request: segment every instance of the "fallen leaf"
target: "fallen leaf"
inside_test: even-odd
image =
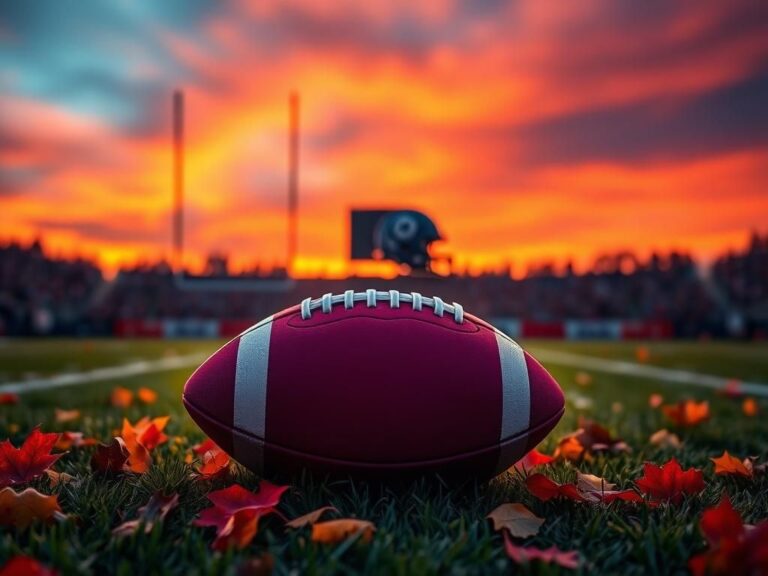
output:
[[[250,543],[257,532],[259,519],[264,516],[275,511],[282,495],[289,487],[275,485],[262,480],[260,484],[260,489],[258,493],[254,493],[236,484],[224,489],[208,493],[208,499],[214,504],[201,512],[193,524],[204,527],[211,526],[217,529],[217,535],[212,545],[215,550],[225,550],[229,548],[242,549]]]
[[[695,426],[709,419],[710,415],[709,402],[705,401],[698,403],[692,400],[685,400],[673,405],[665,405],[661,407],[662,411],[666,417],[676,425],[687,427]]]
[[[615,453],[631,452],[630,448],[622,439],[612,437],[609,431],[604,427],[591,420],[579,418],[579,427],[576,431],[561,438],[553,456],[575,462],[579,462],[583,459],[590,460],[592,455],[600,453]]]
[[[549,564],[554,564],[567,569],[577,569],[579,564],[579,555],[577,551],[562,551],[553,546],[547,549],[542,549],[531,547],[518,546],[514,544],[509,536],[505,532],[504,539],[505,551],[508,557],[513,560],[516,564],[525,564],[537,560]]]
[[[81,415],[80,411],[75,409],[73,410],[66,410],[55,408],[54,413],[54,418],[57,423],[65,423],[73,421],[79,419]]]
[[[318,522],[323,514],[330,511],[339,512],[334,506],[324,506],[290,521],[286,522],[285,527],[297,529],[305,526],[312,525]]]
[[[554,457],[542,453],[535,449],[533,449],[527,453],[524,457],[513,465],[514,469],[521,473],[526,473],[527,471],[531,471],[535,468],[542,465],[546,465],[554,461]]]
[[[709,546],[708,550],[691,558],[688,566],[694,576],[729,576],[737,574],[768,574],[768,521],[763,521],[751,529],[747,530],[740,516],[733,508],[727,494],[724,494],[719,504],[715,507],[705,510],[701,517],[700,528]]]
[[[666,429],[661,429],[651,435],[649,440],[650,444],[663,448],[678,449],[683,445],[679,437],[675,434],[670,432]]]
[[[586,454],[586,449],[576,437],[572,435],[564,437],[560,440],[555,450],[554,455],[557,458],[561,458],[569,461],[576,462],[580,461]]]
[[[611,408],[612,413],[616,414],[620,414],[624,409],[624,405],[620,402],[617,401],[612,403]]]
[[[635,482],[639,489],[651,498],[652,503],[669,502],[676,505],[682,501],[684,495],[691,495],[701,492],[705,487],[702,472],[693,468],[683,471],[677,460],[673,458],[661,466],[650,463],[644,463],[644,476]]]
[[[578,490],[576,484],[558,484],[544,475],[539,473],[529,475],[526,481],[526,485],[531,494],[543,501],[547,501],[558,497],[562,497],[576,501],[583,501],[585,499]]]
[[[111,440],[110,444],[99,444],[91,459],[91,468],[95,471],[106,473],[119,473],[123,471],[130,454],[122,438],[116,437]]]
[[[488,514],[487,518],[491,520],[496,531],[507,530],[511,536],[519,538],[525,538],[536,535],[545,520],[536,516],[522,504],[518,503],[504,503],[499,506]]]
[[[121,435],[129,454],[126,466],[130,471],[141,474],[147,472],[152,463],[151,451],[157,446],[167,441],[167,436],[162,432],[170,417],[162,417],[151,419],[144,417],[133,426],[127,419],[123,419]]]
[[[590,474],[584,474],[577,471],[577,481],[576,485],[583,498],[588,501],[610,503],[618,500],[628,502],[643,502],[643,497],[633,490],[615,490],[615,484],[611,483],[600,477]]]
[[[72,448],[76,448],[93,446],[99,443],[95,438],[86,438],[82,432],[76,432],[66,431],[61,433],[54,447],[59,450],[68,450]]]
[[[154,404],[157,399],[157,393],[153,390],[145,387],[141,387],[137,392],[137,399],[144,404]]]
[[[58,433],[41,433],[38,425],[33,429],[20,448],[15,448],[8,439],[0,443],[0,487],[8,486],[27,482],[41,475],[64,454],[49,454],[59,437]]]
[[[112,406],[120,408],[129,408],[133,399],[133,392],[129,389],[118,386],[113,389],[110,398],[110,402]]]
[[[20,555],[10,559],[4,566],[0,567],[0,576],[58,576],[58,572],[42,564],[32,557]]]
[[[649,406],[652,408],[657,408],[661,406],[663,402],[663,395],[656,393],[654,393],[649,396]]]
[[[372,522],[358,519],[340,519],[317,523],[312,526],[311,539],[314,542],[329,544],[337,543],[343,541],[352,536],[359,535],[361,540],[365,542],[370,542],[376,529],[375,525]]]
[[[742,394],[742,384],[740,380],[736,379],[729,379],[726,383],[722,388],[718,390],[718,394],[725,396],[729,398],[739,398]]]
[[[164,520],[168,513],[177,506],[179,498],[179,494],[173,494],[170,496],[166,496],[161,492],[155,492],[146,505],[138,509],[138,518],[130,520],[118,526],[112,531],[113,535],[120,537],[134,534],[142,527],[145,534],[149,534],[152,530],[155,524]]]
[[[49,479],[51,487],[55,487],[61,484],[65,484],[73,481],[75,477],[67,473],[62,472],[60,473],[50,469],[45,471]]]
[[[648,362],[650,358],[650,349],[646,346],[638,346],[635,351],[635,357],[638,363],[643,363]]]
[[[18,395],[13,393],[2,393],[0,396],[0,405],[13,405],[18,404],[20,399]]]
[[[55,495],[50,496],[42,494],[33,488],[28,488],[17,494],[10,486],[0,490],[0,525],[12,526],[25,530],[34,520],[51,521],[61,510]]]
[[[589,386],[592,382],[592,376],[588,372],[582,371],[578,371],[575,376],[575,381],[577,385],[584,387]]]
[[[759,407],[757,401],[753,398],[745,398],[742,404],[742,410],[745,415],[749,417],[755,417],[759,412]]]
[[[730,455],[728,451],[724,451],[722,456],[715,458],[710,458],[715,465],[715,474],[722,475],[737,475],[748,478],[752,478],[754,474],[752,462],[748,457],[742,461]]]
[[[605,481],[604,479],[592,474],[584,474],[577,471],[577,488],[582,492],[600,492],[614,490],[616,484]]]
[[[203,454],[201,464],[197,469],[201,477],[206,478],[210,478],[226,474],[229,470],[230,458],[222,449],[214,449]]]

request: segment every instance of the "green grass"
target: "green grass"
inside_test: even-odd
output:
[[[286,531],[277,516],[266,519],[252,545],[244,551],[224,554],[211,552],[212,531],[190,525],[198,511],[207,506],[206,492],[228,485],[233,480],[209,482],[190,478],[191,467],[183,462],[187,449],[204,437],[181,408],[180,393],[190,369],[24,395],[18,406],[0,406],[0,438],[8,436],[18,444],[36,423],[48,431],[79,430],[106,441],[126,418],[171,414],[167,433],[181,437],[181,445],[163,445],[155,451],[156,465],[145,475],[108,478],[89,472],[90,449],[73,450],[54,466],[77,477],[76,481],[51,490],[45,480],[32,484],[42,491],[56,494],[70,521],[51,525],[35,525],[24,532],[0,527],[0,564],[17,553],[29,554],[67,574],[234,574],[243,560],[269,552],[274,557],[276,573],[325,574],[343,573],[486,574],[508,573],[514,566],[504,555],[501,536],[493,532],[484,516],[501,502],[521,502],[547,521],[529,544],[579,550],[582,557],[581,573],[640,574],[683,574],[690,555],[704,547],[696,522],[703,509],[714,504],[726,489],[748,523],[768,518],[768,480],[764,475],[751,481],[716,477],[709,459],[726,449],[737,455],[768,458],[768,405],[762,401],[763,417],[745,418],[738,402],[701,389],[593,372],[590,387],[575,385],[576,369],[548,366],[565,390],[569,402],[564,419],[539,448],[550,453],[560,435],[573,430],[580,414],[595,418],[626,440],[634,450],[629,455],[599,457],[578,467],[626,487],[641,475],[643,461],[662,463],[675,454],[683,465],[704,469],[708,489],[677,507],[650,508],[617,503],[607,506],[535,501],[517,475],[504,475],[490,482],[448,486],[435,477],[400,486],[302,477],[286,479],[292,486],[279,508],[286,517],[293,517],[330,503],[342,514],[374,521],[379,530],[369,545],[353,540],[334,546],[312,544],[306,531]],[[0,381],[79,370],[178,353],[212,352],[219,342],[49,341],[3,342],[0,346]],[[764,346],[706,343],[650,343],[650,363],[768,382],[768,357]],[[678,453],[649,446],[649,434],[666,425],[658,411],[647,408],[647,398],[656,391],[672,402],[687,396],[711,401],[713,419],[697,428],[678,431],[686,444]],[[120,540],[111,537],[111,530],[123,520],[131,518],[155,490],[180,493],[180,505],[150,533]],[[534,342],[530,349],[554,348],[603,357],[633,359],[634,344]],[[117,384],[131,388],[149,386],[159,393],[158,403],[149,407],[113,408],[106,403],[112,388]],[[81,409],[83,420],[70,424],[55,424],[54,407]],[[577,469],[571,464],[559,463],[544,471],[558,481],[573,480]],[[234,480],[254,490],[260,479],[238,467]],[[542,574],[557,573],[555,568],[536,564],[515,568],[522,573]],[[588,409],[575,410],[572,399],[591,400]]]

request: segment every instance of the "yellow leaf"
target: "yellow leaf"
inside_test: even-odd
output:
[[[537,534],[541,526],[545,520],[536,516],[522,504],[518,503],[506,503],[500,505],[487,516],[493,523],[495,530],[500,531],[504,529],[508,530],[510,534],[515,537],[524,538]]]

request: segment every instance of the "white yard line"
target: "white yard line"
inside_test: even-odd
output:
[[[156,360],[140,361],[126,364],[95,369],[90,371],[69,373],[43,378],[7,383],[0,385],[0,393],[14,393],[18,394],[78,385],[88,383],[126,378],[145,374],[186,368],[200,364],[208,356],[199,354],[167,357]]]
[[[547,349],[536,348],[534,355],[537,359],[545,363],[635,377],[659,380],[669,383],[703,387],[717,390],[723,388],[732,379],[713,375],[617,360],[613,360]],[[768,397],[768,384],[756,382],[739,381],[739,391],[746,394],[764,397]]]

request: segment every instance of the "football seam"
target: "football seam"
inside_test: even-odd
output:
[[[349,460],[305,452],[266,440],[251,433],[234,426],[226,424],[182,395],[184,403],[193,408],[199,413],[229,432],[234,432],[262,443],[264,448],[272,447],[278,450],[325,461],[331,463],[338,463],[382,468],[402,466],[422,466],[437,465],[459,459],[465,458],[498,448],[507,443],[518,441],[525,436],[530,436],[535,432],[550,425],[553,421],[556,423],[563,417],[565,406],[548,418],[534,427],[503,439],[497,443],[469,451],[427,460],[415,460],[384,462],[372,462],[361,460]]]

